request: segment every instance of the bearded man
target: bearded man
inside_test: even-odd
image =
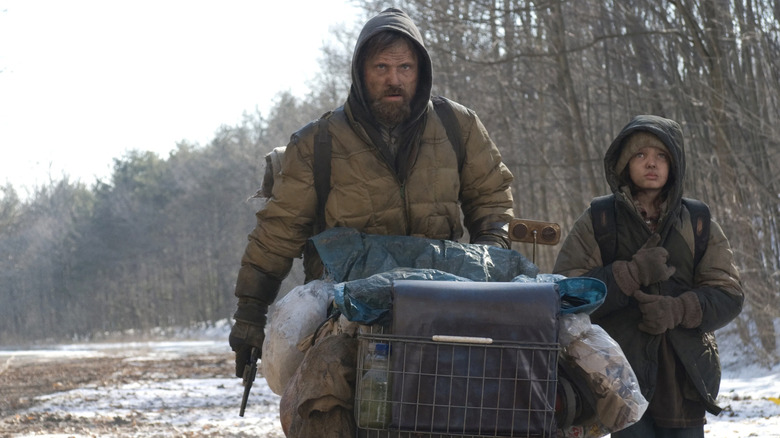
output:
[[[451,139],[431,100],[432,76],[431,61],[420,32],[405,12],[391,7],[367,22],[358,39],[353,55],[350,92],[345,104],[293,134],[282,159],[282,172],[267,203],[257,214],[257,225],[251,233],[241,264],[235,291],[238,305],[229,341],[236,354],[236,375],[241,377],[252,347],[262,348],[268,307],[276,298],[281,282],[289,274],[293,259],[302,255],[308,239],[318,232],[335,227],[349,227],[368,234],[412,236],[458,241],[468,229],[470,243],[509,247],[507,224],[514,216],[511,190],[512,174],[502,162],[499,151],[476,114],[462,105],[450,101],[460,138]],[[319,199],[315,185],[315,152],[319,129],[326,129],[331,147],[328,199]],[[307,280],[316,279],[323,269],[306,253]],[[463,147],[462,162],[453,145],[455,140]]]

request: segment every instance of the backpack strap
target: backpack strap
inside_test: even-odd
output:
[[[613,262],[616,255],[617,247],[617,238],[615,212],[615,194],[610,194],[595,198],[591,202],[591,214],[594,232],[594,236],[598,244],[601,253],[602,263],[605,266]]]
[[[613,262],[616,254],[617,246],[617,237],[615,225],[615,194],[611,194],[596,198],[591,203],[591,214],[595,237],[601,252],[603,265],[606,265]],[[682,201],[689,212],[694,235],[694,248],[693,267],[697,266],[706,251],[709,237],[711,216],[709,208],[703,201],[683,197]]]
[[[685,205],[689,212],[694,235],[694,267],[697,266],[707,248],[710,231],[711,215],[709,208],[704,202],[689,198],[683,198],[681,202]]]
[[[329,118],[332,113],[328,112],[317,121],[317,132],[315,138],[313,157],[313,172],[314,186],[317,197],[316,221],[314,227],[314,234],[317,234],[325,230],[325,207],[331,187],[330,182],[331,169],[332,139],[329,130]]]
[[[452,145],[457,157],[459,175],[462,171],[465,155],[465,149],[461,130],[451,103],[448,99],[442,96],[436,96],[431,99],[433,103],[435,111],[442,122],[444,126],[448,139]]]

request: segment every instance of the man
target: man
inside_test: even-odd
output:
[[[717,223],[696,213],[696,201],[683,199],[683,185],[686,164],[681,126],[674,121],[653,115],[639,115],[626,125],[607,150],[604,161],[606,177],[614,194],[610,201],[613,205],[614,224],[609,232],[618,239],[612,257],[595,230],[607,215],[593,212],[596,203],[577,220],[563,244],[556,261],[554,272],[563,275],[596,277],[609,287],[605,302],[591,314],[592,322],[601,326],[621,347],[636,374],[643,394],[650,404],[641,420],[624,430],[612,433],[612,438],[698,438],[704,436],[705,410],[717,415],[721,410],[716,401],[720,380],[720,362],[713,332],[731,322],[741,311],[744,295],[728,240]],[[707,242],[700,259],[696,261],[697,247],[703,247],[694,236],[701,233]],[[694,228],[691,218],[701,218]]]
[[[352,85],[346,103],[326,118],[332,144],[330,189],[324,211],[324,228],[350,227],[367,234],[398,235],[457,240],[463,235],[461,211],[472,243],[509,247],[507,224],[513,217],[511,189],[512,176],[476,113],[452,102],[465,154],[461,166],[442,122],[433,108],[430,95],[432,84],[431,62],[419,31],[406,14],[398,9],[388,9],[367,22],[359,37],[353,54]],[[318,124],[310,124],[293,135],[283,157],[283,172],[274,184],[272,198],[257,214],[257,225],[251,234],[241,265],[235,290],[238,306],[229,342],[236,355],[236,375],[240,377],[252,347],[262,348],[268,306],[274,302],[281,282],[289,273],[293,258],[301,256],[308,238],[314,234],[317,222],[317,196],[314,183],[313,160]],[[306,273],[311,280],[321,268],[313,267]]]

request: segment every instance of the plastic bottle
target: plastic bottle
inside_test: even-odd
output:
[[[388,426],[390,418],[390,404],[388,400],[389,360],[388,362],[389,345],[384,343],[377,343],[369,347],[369,351],[364,363],[365,370],[361,380],[360,393],[361,398],[359,404],[360,408],[358,420],[358,426],[362,428],[383,429]]]

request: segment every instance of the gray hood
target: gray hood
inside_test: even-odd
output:
[[[386,31],[401,33],[413,42],[417,48],[419,69],[417,90],[411,104],[411,115],[409,123],[414,123],[424,114],[430,95],[432,84],[432,70],[430,57],[424,45],[422,35],[409,16],[400,9],[390,8],[369,20],[364,26],[359,36],[353,53],[351,74],[352,82],[349,98],[351,108],[354,113],[363,113],[371,115],[367,105],[366,92],[363,80],[363,69],[364,57],[362,53],[367,41],[376,34]]]
[[[683,194],[683,185],[685,173],[685,166],[684,141],[681,127],[676,121],[653,115],[638,115],[631,120],[621,131],[609,147],[605,155],[604,162],[606,179],[613,193],[619,194],[621,187],[628,183],[623,181],[616,166],[623,148],[625,139],[637,131],[644,131],[653,134],[661,140],[670,151],[671,157],[669,180],[665,189],[668,212],[674,212],[679,208]]]
[[[346,106],[349,115],[363,128],[373,144],[380,150],[385,159],[395,170],[400,179],[404,180],[409,169],[417,154],[420,139],[426,123],[432,85],[432,70],[430,57],[423,44],[422,35],[406,13],[398,9],[389,8],[367,22],[360,34],[353,54],[352,67],[352,84]],[[394,159],[381,133],[381,126],[370,111],[363,78],[364,50],[367,41],[377,34],[385,31],[399,32],[411,40],[417,49],[418,57],[418,81],[415,95],[412,99],[410,116],[403,124],[396,128],[399,140],[398,155]]]

